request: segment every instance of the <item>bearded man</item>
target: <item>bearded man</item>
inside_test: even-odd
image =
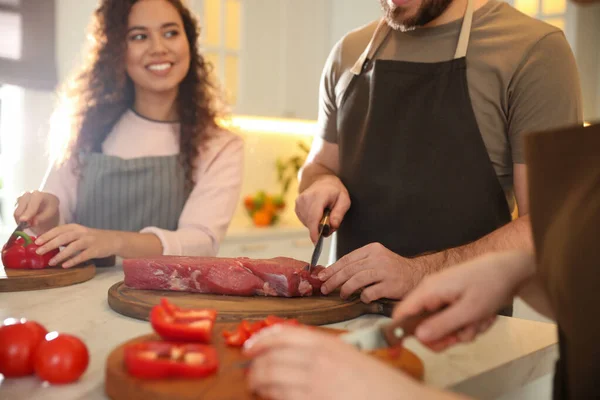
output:
[[[334,46],[324,68],[320,90],[318,130],[309,156],[300,173],[300,191],[295,211],[315,242],[324,210],[330,210],[330,224],[336,234],[336,262],[320,274],[325,295],[339,289],[344,299],[359,290],[364,303],[382,298],[401,299],[427,275],[488,252],[532,248],[527,191],[527,171],[523,151],[524,134],[583,123],[580,83],[574,57],[562,30],[523,14],[501,0],[380,0],[384,17],[347,34]],[[511,303],[500,313],[511,316]]]

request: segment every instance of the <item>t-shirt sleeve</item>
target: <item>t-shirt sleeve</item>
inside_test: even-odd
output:
[[[242,185],[244,157],[244,143],[241,137],[222,131],[222,138],[208,143],[206,147],[200,154],[200,162],[195,175],[196,183],[186,202],[179,220],[177,230],[171,231],[154,227],[145,227],[140,233],[152,233],[158,237],[163,247],[163,255],[194,256],[216,256],[222,241],[237,207]]]
[[[337,111],[335,87],[338,81],[341,62],[341,57],[342,39],[332,49],[326,61],[321,78],[319,92],[317,135],[321,137],[328,142],[333,143],[337,143],[338,139],[337,124]]]
[[[579,76],[575,60],[569,45],[562,31],[555,31],[548,34],[538,41],[527,54],[517,69],[509,86],[508,134],[514,163],[524,163],[523,136],[529,132],[543,131],[582,123],[583,119],[582,102]]]

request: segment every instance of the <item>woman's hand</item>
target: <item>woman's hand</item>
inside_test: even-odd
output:
[[[251,390],[264,398],[275,400],[322,399],[335,400],[395,399],[436,398],[429,390],[401,372],[343,342],[333,335],[301,327],[280,325],[263,330],[248,340],[245,346],[245,354],[253,358],[248,375],[248,382]]]
[[[27,221],[32,230],[37,234],[44,233],[57,226],[59,222],[59,199],[55,196],[49,193],[37,191],[33,191],[22,194],[17,200],[14,214],[14,218],[17,223]]]
[[[38,250],[38,254],[43,254],[64,245],[66,247],[56,256],[50,260],[50,266],[58,265],[62,263],[62,268],[69,268],[75,266],[91,259],[108,257],[118,253],[122,245],[121,235],[117,231],[102,230],[89,228],[76,224],[67,224],[55,228],[45,233],[38,238],[35,243],[41,246]]]
[[[416,330],[415,335],[422,342],[434,350],[440,351],[458,342],[470,342],[479,334],[487,330],[492,324],[498,311],[510,303],[521,285],[529,279],[536,270],[532,255],[524,251],[501,253],[492,253],[446,269],[441,272],[427,277],[402,301],[396,306],[392,318],[398,320],[427,311],[435,311],[447,305],[447,308],[423,321]]]

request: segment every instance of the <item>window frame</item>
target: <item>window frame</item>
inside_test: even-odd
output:
[[[233,0],[238,2],[240,9],[240,22],[239,30],[240,34],[239,43],[240,46],[238,50],[229,49],[226,45],[226,36],[227,30],[226,17],[226,4],[228,0],[217,0],[219,3],[219,42],[218,46],[208,45],[204,42],[204,36],[200,35],[200,50],[202,54],[213,54],[217,55],[218,62],[213,71],[217,80],[227,99],[228,104],[234,107],[238,104],[242,95],[241,92],[243,85],[241,81],[244,62],[244,57],[242,37],[243,28],[244,4],[243,0]],[[228,83],[226,79],[226,60],[228,56],[237,57],[237,83],[235,100],[229,99],[228,87]],[[196,0],[193,4],[194,11],[199,17],[199,21],[202,28],[208,23],[205,13],[205,0]]]

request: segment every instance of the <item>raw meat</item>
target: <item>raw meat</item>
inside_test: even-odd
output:
[[[200,257],[168,256],[161,256],[151,258],[123,259],[124,277],[125,286],[137,289],[184,291],[203,293],[246,296],[256,295],[289,297],[308,296],[320,294],[321,281],[316,276],[324,267],[318,266],[313,268],[310,275],[305,269],[306,262],[284,257],[266,259]]]

